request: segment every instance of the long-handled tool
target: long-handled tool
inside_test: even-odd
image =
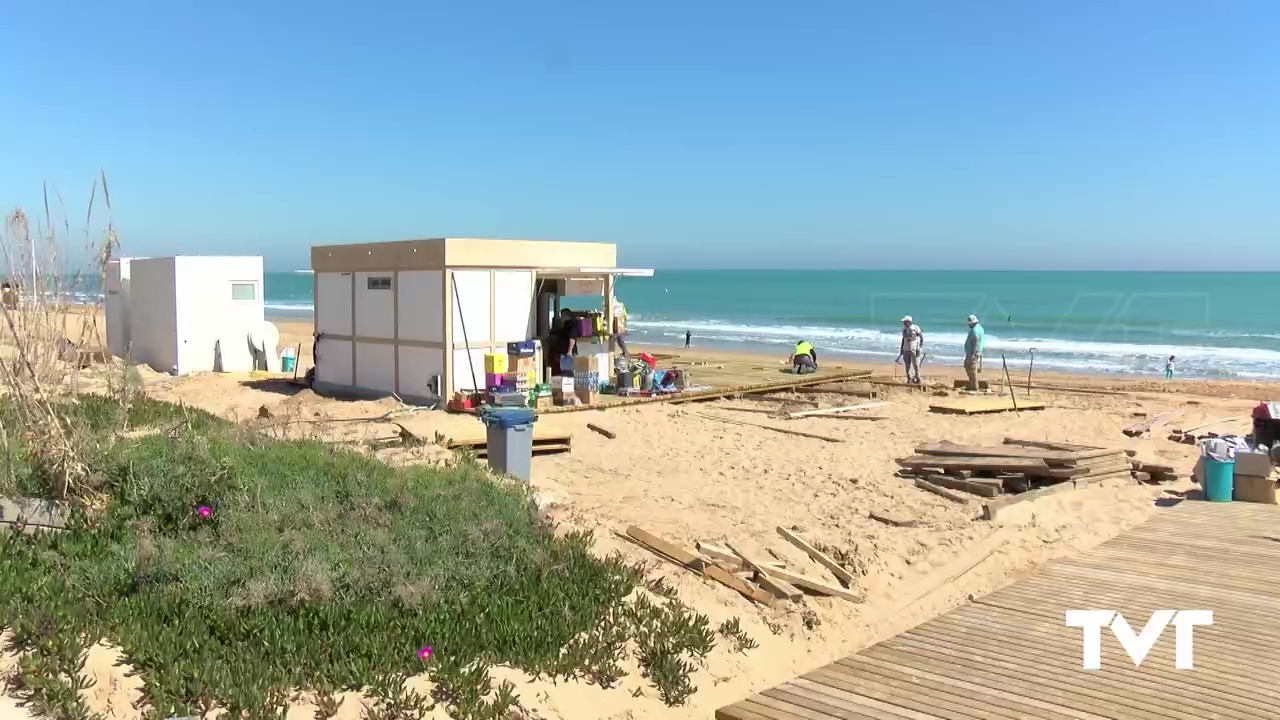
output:
[[[1018,413],[1018,409],[1014,391],[1007,365],[1007,361],[1003,353],[1001,355],[1002,361],[1004,380],[1008,386],[1014,411]]]
[[[1027,381],[1027,394],[1030,395],[1032,386],[1032,373],[1034,365],[1034,361],[1036,352],[1035,348],[1029,348],[1030,360]]]

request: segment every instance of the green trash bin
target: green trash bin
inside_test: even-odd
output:
[[[527,483],[531,481],[531,463],[534,431],[533,426],[537,419],[535,411],[527,407],[497,407],[487,406],[480,411],[480,418],[486,427],[487,454],[489,467],[498,473],[512,475]]]
[[[1234,460],[1219,460],[1206,456],[1204,460],[1203,490],[1207,501],[1214,502],[1232,502],[1234,492]]]

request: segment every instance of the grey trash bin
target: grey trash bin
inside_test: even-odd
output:
[[[489,467],[499,473],[512,475],[527,483],[531,481],[531,463],[534,431],[533,425],[536,420],[536,413],[530,408],[503,407],[499,408],[484,408],[479,417],[486,427],[487,454]]]

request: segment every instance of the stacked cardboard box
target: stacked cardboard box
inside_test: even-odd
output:
[[[579,355],[574,358],[574,391],[580,402],[584,404],[593,404],[598,401],[599,392],[601,387],[601,376],[600,355],[594,354],[590,355]]]
[[[520,342],[507,343],[507,372],[510,381],[518,390],[527,391],[533,389],[538,380],[538,341],[524,341]]]
[[[575,396],[575,383],[574,378],[570,377],[557,376],[553,379],[551,387],[552,401],[557,406],[567,404],[567,399]]]
[[[1276,483],[1272,475],[1273,468],[1268,453],[1242,452],[1237,454],[1234,469],[1234,486],[1233,499],[1237,501],[1278,504]]]
[[[494,353],[486,353],[484,357],[485,369],[485,374],[491,374],[500,375],[508,371],[508,357],[506,354]]]

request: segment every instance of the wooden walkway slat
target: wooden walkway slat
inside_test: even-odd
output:
[[[1186,501],[1158,512],[1147,522],[1083,554],[1047,564],[1034,575],[862,651],[719,710],[717,720],[1082,720],[1269,720],[1280,716],[1280,629],[1270,621],[1280,609],[1280,507],[1259,504]],[[1186,671],[1174,668],[1174,628],[1169,626],[1138,668],[1108,630],[1102,630],[1102,670],[1082,670],[1082,630],[1064,624],[1068,609],[1108,609],[1120,611],[1138,633],[1156,609],[1213,610],[1214,625],[1194,628],[1195,668]]]

